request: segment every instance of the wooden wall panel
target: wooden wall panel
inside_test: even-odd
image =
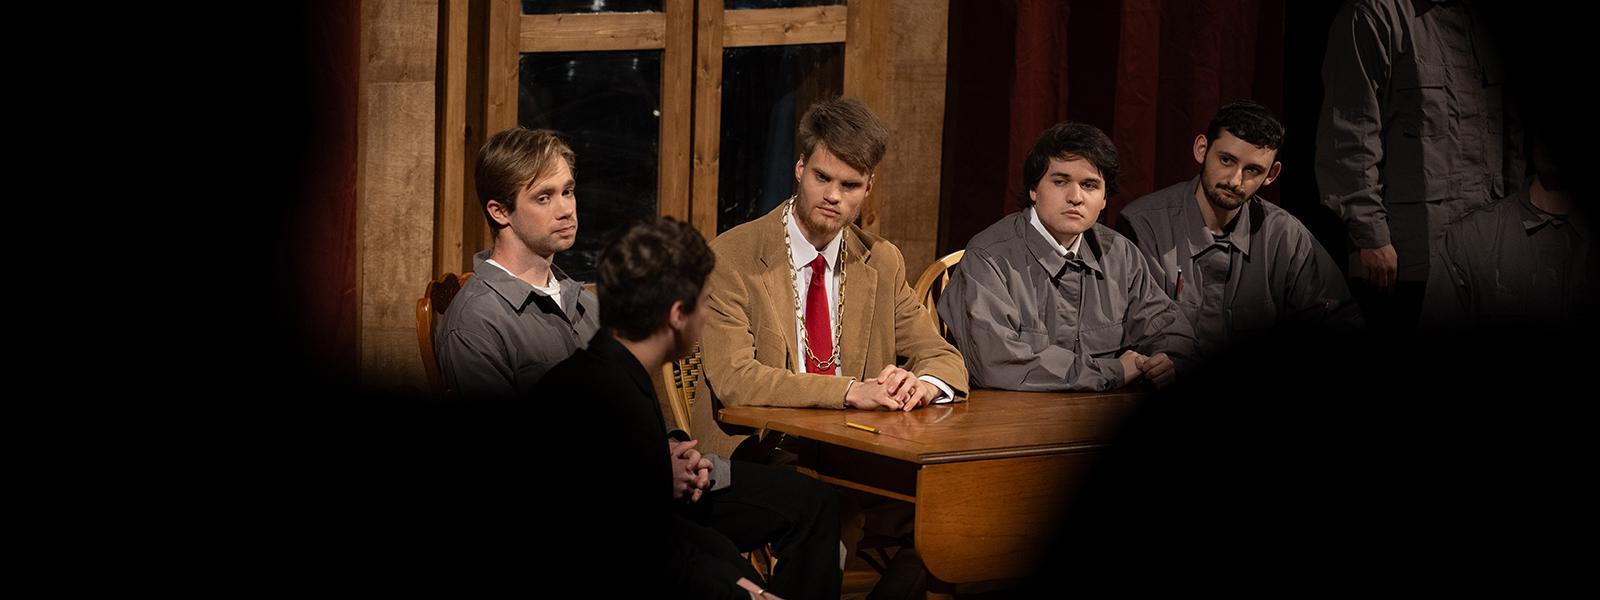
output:
[[[467,100],[469,12],[469,0],[443,0],[440,4],[440,29],[438,33],[437,138],[437,155],[435,233],[432,277],[448,272],[460,272],[477,244],[464,244],[465,218],[476,218],[476,211],[469,212],[465,197],[468,168],[466,161],[467,133]]]
[[[694,123],[691,223],[709,241],[717,236],[717,199],[720,171],[720,130],[724,19],[723,3],[719,0],[699,3],[696,16],[697,33],[695,62]]]
[[[666,31],[662,65],[663,69],[659,136],[658,207],[660,213],[689,223],[692,174],[691,154],[693,111],[693,79],[687,75],[693,68],[695,7],[693,0],[667,0],[665,4],[666,14]]]
[[[838,43],[846,41],[847,29],[847,6],[822,6],[797,8],[729,10],[725,12],[724,47],[739,47],[796,44]]]
[[[933,260],[937,244],[941,150],[944,117],[945,73],[949,0],[893,0],[886,2],[853,1],[849,4],[848,41],[846,45],[845,94],[863,99],[879,116],[890,130],[890,145],[884,161],[876,171],[873,191],[861,213],[861,227],[885,236],[905,254],[908,282],[914,281]]]
[[[495,133],[518,125],[518,100],[521,21],[519,17],[521,11],[520,3],[515,0],[487,0],[490,26],[486,31],[486,114],[485,139]],[[485,248],[490,240],[485,237]]]
[[[938,239],[947,52],[948,0],[896,0],[891,3],[886,86],[887,123],[892,135],[891,148],[885,160],[886,166],[878,182],[888,193],[878,205],[878,232],[897,245],[905,256],[907,281],[915,281],[923,269],[934,262]]]
[[[368,387],[426,389],[420,354],[416,345],[414,303],[433,271],[435,191],[436,79],[439,2],[422,0],[370,0],[363,3],[359,136],[359,305],[362,382]]]
[[[853,0],[848,4],[847,41],[845,46],[844,95],[862,99],[889,127],[891,135],[889,157],[894,154],[896,147],[895,133],[887,100],[888,56],[889,14],[890,2],[859,0]],[[862,228],[870,232],[879,232],[879,208],[883,203],[894,201],[894,191],[891,186],[882,186],[875,181],[873,190],[861,212],[859,221]],[[881,178],[894,167],[886,155],[886,160],[878,166],[874,175]]]
[[[667,26],[665,13],[647,12],[643,13],[616,13],[524,15],[518,19],[519,38],[518,47],[520,52],[553,52],[664,49]]]
[[[466,138],[463,161],[466,172],[463,183],[463,259],[458,272],[472,270],[472,255],[489,247],[490,231],[478,200],[474,172],[478,152],[492,132],[488,131],[487,102],[488,87],[487,76],[487,37],[489,6],[488,0],[469,0],[466,93]]]

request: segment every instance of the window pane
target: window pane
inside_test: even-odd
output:
[[[843,84],[843,43],[739,48],[725,49],[723,67],[718,218],[719,233],[770,211],[794,192],[794,164],[798,157],[795,136],[799,118],[812,103],[841,95]]]
[[[846,0],[727,0],[725,6],[726,10],[743,9],[786,8],[836,5],[844,5]]]
[[[616,12],[662,12],[663,0],[522,0],[522,12],[529,15],[542,14]]]
[[[562,133],[575,152],[579,230],[574,247],[557,255],[555,263],[577,280],[594,281],[594,261],[606,234],[633,219],[657,214],[657,187],[660,96],[661,50],[641,51],[552,53],[526,53],[520,59],[518,122],[522,127],[554,129]]]

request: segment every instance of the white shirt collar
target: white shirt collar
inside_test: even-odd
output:
[[[1074,237],[1071,247],[1067,247],[1060,244],[1041,223],[1033,207],[1029,207],[1027,216],[1028,220],[1033,227],[1056,252],[1059,256],[1077,256],[1083,238],[1082,233]]]
[[[515,277],[516,275],[512,273],[508,269],[491,258],[485,260],[485,262],[498,268]]]
[[[787,211],[785,220],[789,235],[791,258],[793,262],[792,267],[796,271],[809,265],[819,253],[817,249],[812,247],[799,228],[792,209]],[[831,269],[836,268],[838,255],[842,237],[842,229],[820,252]]]
[[[543,295],[553,297],[559,296],[560,283],[555,275],[553,265],[550,274],[547,286],[539,286],[530,284],[535,290]],[[516,278],[516,274],[511,272],[505,267],[492,259],[486,258],[485,262],[498,268],[510,275]]]

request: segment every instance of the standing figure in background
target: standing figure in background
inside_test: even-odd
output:
[[[1503,73],[1486,5],[1466,1],[1354,0],[1341,9],[1330,32],[1323,70],[1325,96],[1317,134],[1316,172],[1322,199],[1345,223],[1353,249],[1348,271],[1370,328],[1399,342],[1415,330],[1430,269],[1431,248],[1446,221],[1524,186],[1521,147],[1503,102]]]
[[[1430,279],[1422,323],[1431,328],[1445,328],[1454,333],[1491,328],[1527,333],[1561,334],[1591,317],[1598,290],[1592,270],[1596,257],[1590,206],[1581,200],[1584,193],[1572,163],[1572,151],[1542,126],[1530,126],[1533,180],[1526,189],[1471,211],[1445,226],[1437,251],[1437,266]]]

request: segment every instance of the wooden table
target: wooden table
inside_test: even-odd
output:
[[[825,482],[915,503],[915,543],[930,573],[943,582],[956,583],[1015,578],[1027,575],[1054,529],[1063,506],[1095,454],[1139,397],[1137,392],[1081,393],[1040,393],[975,390],[967,402],[921,408],[910,413],[738,407],[721,410],[721,421],[818,441],[815,450],[801,456],[802,465],[815,469]],[[882,433],[875,434],[845,426],[847,422],[874,427]]]

